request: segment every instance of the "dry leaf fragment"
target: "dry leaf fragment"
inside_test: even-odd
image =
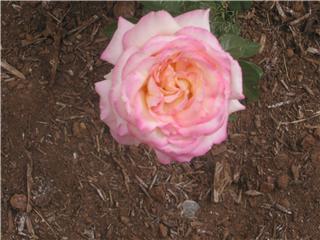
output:
[[[221,162],[217,162],[215,168],[214,178],[213,189],[213,200],[215,203],[219,202],[220,198],[221,195],[226,187],[232,182],[231,171],[229,163],[227,161],[223,161]]]
[[[256,190],[249,190],[245,192],[246,195],[254,197],[256,196],[263,195],[263,193]]]

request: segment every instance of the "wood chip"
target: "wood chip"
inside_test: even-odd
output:
[[[2,67],[10,73],[19,78],[25,80],[26,78],[23,73],[16,69],[16,68],[9,64],[4,60],[5,61],[1,61],[1,67]]]
[[[221,162],[217,162],[215,168],[214,178],[213,187],[213,195],[212,193],[213,198],[212,200],[216,203],[218,203],[220,201],[221,195],[226,187],[232,182],[231,171],[229,163],[227,161],[223,161]]]
[[[257,196],[263,195],[263,193],[256,190],[249,190],[245,192],[246,195],[254,197]]]

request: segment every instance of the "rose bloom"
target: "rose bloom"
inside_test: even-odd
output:
[[[229,113],[244,109],[238,100],[244,98],[242,91],[242,73],[238,62],[232,58],[230,54],[224,51],[215,36],[210,32],[209,17],[209,10],[195,10],[173,18],[167,11],[151,12],[140,19],[137,24],[133,24],[120,17],[118,21],[118,27],[108,46],[101,55],[101,59],[114,65],[114,67],[104,80],[96,83],[95,88],[100,97],[100,104],[101,118],[109,127],[112,135],[120,144],[136,144],[143,143],[152,147],[161,163],[167,164],[173,161],[182,162],[189,162],[193,157],[203,155],[215,144],[219,144],[227,138],[227,125]]]

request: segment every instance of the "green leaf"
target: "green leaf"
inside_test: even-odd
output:
[[[258,53],[260,46],[259,44],[250,41],[242,38],[242,37],[232,34],[225,34],[220,38],[220,42],[223,48],[230,53],[233,57],[238,58],[244,58],[253,56]]]
[[[173,15],[177,15],[182,13],[183,11],[183,1],[141,1],[142,6],[145,13],[150,11],[154,11],[165,10],[172,14]]]
[[[237,118],[237,115],[232,114],[230,115],[229,116],[229,120],[228,118],[229,122],[235,122]]]
[[[252,5],[252,1],[230,1],[229,4],[229,9],[233,11],[242,11],[250,9]]]
[[[117,23],[118,22],[114,21],[112,22],[106,26],[103,30],[103,33],[109,38],[111,38],[116,30],[117,28]]]
[[[256,100],[259,96],[259,79],[262,77],[263,73],[262,69],[254,63],[242,60],[239,60],[239,63],[242,69],[243,77],[243,83],[244,93],[249,102]]]
[[[216,18],[211,21],[211,26],[210,24],[211,30],[215,35],[219,37],[223,35],[228,34],[239,35],[240,33],[240,27],[237,23],[233,23],[225,20]]]

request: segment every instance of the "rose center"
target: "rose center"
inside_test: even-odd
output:
[[[153,67],[152,71],[147,80],[144,90],[147,105],[150,110],[158,114],[171,115],[176,113],[184,109],[192,103],[197,88],[202,77],[202,72],[198,65],[191,59],[175,56]]]

